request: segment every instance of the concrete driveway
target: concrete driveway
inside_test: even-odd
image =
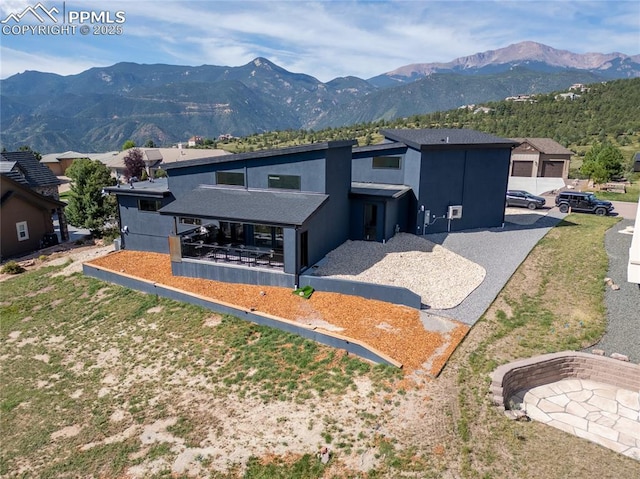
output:
[[[637,212],[638,207],[638,203],[631,202],[611,201],[614,206],[614,211],[620,216],[624,219],[635,220]]]

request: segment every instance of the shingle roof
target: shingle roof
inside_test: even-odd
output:
[[[415,149],[454,148],[459,146],[474,147],[481,147],[498,146],[504,148],[514,146],[518,144],[511,139],[507,139],[474,130],[464,129],[389,129],[380,131],[386,138],[405,143]]]
[[[207,187],[201,187],[194,190],[159,210],[161,214],[202,217],[242,222],[277,225],[301,225],[328,200],[328,196],[323,194],[286,191],[262,190],[255,190],[239,188]]]
[[[8,174],[3,173],[2,177],[9,181],[10,188],[4,190],[0,199],[0,203],[3,204],[10,198],[16,195],[26,199],[31,202],[35,200],[48,203],[52,205],[65,207],[67,204],[52,197],[41,195],[24,183],[17,181]]]
[[[50,169],[40,163],[31,151],[19,151],[17,152],[4,152],[0,153],[0,161],[16,162],[24,175],[25,179],[30,187],[52,186],[61,184],[61,181],[52,173]]]
[[[554,140],[550,138],[513,138],[513,140],[522,143],[526,142],[528,143],[542,153],[547,154],[556,154],[571,155],[574,153],[572,151],[566,148]]]

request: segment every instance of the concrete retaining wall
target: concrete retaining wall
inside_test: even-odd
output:
[[[402,364],[381,352],[376,350],[364,343],[330,332],[260,312],[253,311],[234,305],[180,290],[167,286],[141,279],[122,273],[118,273],[90,264],[83,264],[83,274],[104,281],[114,283],[134,290],[196,305],[209,309],[218,313],[231,315],[262,325],[276,328],[335,348],[342,349],[350,353],[370,361],[381,364],[386,364],[400,368]]]
[[[421,307],[421,297],[406,288],[353,281],[327,277],[306,275],[301,275],[299,279],[301,287],[308,285],[319,291],[325,291],[357,296],[411,307],[419,310]]]
[[[569,351],[543,355],[503,365],[497,368],[492,374],[491,390],[494,403],[504,410],[508,408],[508,400],[519,391],[555,382],[565,379],[585,379],[612,385],[616,387],[633,391],[640,390],[640,365],[587,353]]]

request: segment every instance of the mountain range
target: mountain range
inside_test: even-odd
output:
[[[162,146],[185,140],[194,135],[214,139],[223,134],[241,136],[268,131],[292,129],[320,129],[446,110],[464,105],[504,99],[509,96],[550,92],[566,89],[574,83],[592,83],[615,79],[640,77],[640,55],[630,56],[619,53],[602,54],[598,53],[576,54],[533,42],[523,42],[503,48],[456,59],[447,63],[429,63],[408,65],[366,80],[355,77],[340,77],[324,83],[309,75],[289,72],[264,58],[257,58],[245,65],[236,67],[203,65],[198,67],[120,63],[108,67],[92,68],[76,75],[63,76],[29,70],[0,81],[0,144],[9,151],[25,144],[43,153],[71,150],[90,152],[118,149],[129,138],[142,145],[149,139]]]

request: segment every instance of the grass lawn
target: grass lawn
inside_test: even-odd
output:
[[[2,439],[0,474],[4,477],[125,477],[298,478],[482,478],[635,477],[640,466],[636,461],[539,423],[510,422],[491,405],[488,375],[497,364],[542,353],[587,347],[602,335],[605,327],[603,300],[607,260],[603,248],[605,231],[618,220],[590,215],[569,215],[539,243],[451,358],[440,377],[416,388],[396,369],[373,365],[298,337],[191,306],[143,294],[79,275],[53,276],[61,267],[48,267],[11,278],[0,286],[0,432]],[[333,455],[326,467],[314,457],[321,445],[329,445]]]

